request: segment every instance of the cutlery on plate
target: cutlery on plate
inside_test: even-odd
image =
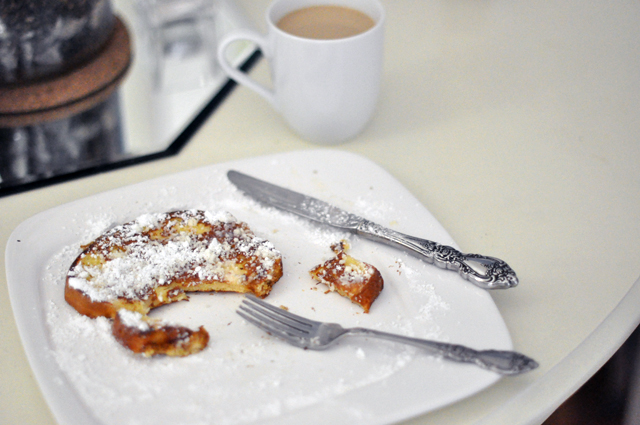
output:
[[[384,227],[359,216],[350,213],[321,200],[266,182],[231,169],[227,174],[230,181],[246,194],[261,202],[321,223],[352,232],[370,239],[407,249],[418,254],[428,262],[441,268],[457,271],[463,278],[484,289],[506,289],[518,285],[518,279],[513,269],[505,262],[497,258],[476,254],[463,253],[450,246],[442,245],[432,241],[407,235]]]
[[[351,328],[344,328],[340,325],[335,323],[327,323],[310,320],[274,306],[250,294],[245,296],[237,312],[241,317],[270,334],[280,338],[292,345],[305,349],[322,350],[327,348],[340,338],[346,336],[374,337],[394,342],[406,344],[420,348],[451,361],[474,364],[482,368],[504,375],[514,375],[530,371],[538,367],[538,362],[522,354],[513,351],[493,350],[477,350],[461,345],[408,337],[359,327]]]

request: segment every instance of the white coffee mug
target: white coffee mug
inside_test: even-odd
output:
[[[266,36],[251,30],[241,29],[233,31],[221,40],[218,50],[218,58],[221,68],[235,81],[254,90],[272,104],[275,109],[280,112],[291,128],[304,138],[316,143],[333,144],[344,142],[360,133],[371,119],[377,103],[383,64],[383,34],[384,10],[379,0],[276,0],[268,9],[266,15],[268,30]],[[282,17],[295,10],[317,5],[336,5],[358,10],[373,19],[375,26],[356,35],[344,38],[330,39],[305,38],[290,34],[278,28],[277,24]],[[231,42],[247,40],[256,44],[268,60],[271,71],[272,89],[265,87],[229,64],[224,52]]]

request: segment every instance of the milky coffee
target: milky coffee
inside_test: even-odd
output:
[[[299,37],[314,39],[337,39],[349,37],[362,33],[373,27],[375,23],[372,18],[360,11],[346,7],[330,5],[322,5],[303,8],[288,13],[277,22],[277,27],[286,32]]]

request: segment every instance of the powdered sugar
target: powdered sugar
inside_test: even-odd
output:
[[[141,332],[146,332],[152,329],[148,322],[144,320],[144,317],[141,313],[125,309],[118,310],[118,315],[123,325],[129,328],[136,329]]]
[[[82,292],[95,302],[106,302],[123,297],[129,299],[146,299],[154,287],[166,284],[177,276],[195,275],[201,280],[223,280],[225,276],[225,265],[237,251],[248,257],[255,256],[259,261],[258,275],[268,274],[280,254],[271,243],[255,236],[242,226],[230,227],[225,225],[238,223],[230,213],[215,213],[190,210],[177,214],[149,213],[139,216],[136,220],[113,228],[97,239],[88,252],[82,254],[81,260],[86,256],[93,256],[100,261],[79,261],[68,273],[69,286]],[[193,226],[198,225],[198,220],[215,228],[216,238],[203,239],[197,232],[179,231],[168,240],[154,237],[154,232],[172,232],[176,217],[186,225]]]

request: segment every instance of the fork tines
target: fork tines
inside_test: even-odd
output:
[[[298,339],[307,339],[313,326],[313,322],[274,306],[262,300],[251,294],[247,294],[241,304],[237,312],[241,317],[270,334],[283,338],[290,343],[292,338]],[[296,345],[303,345],[302,340]]]

